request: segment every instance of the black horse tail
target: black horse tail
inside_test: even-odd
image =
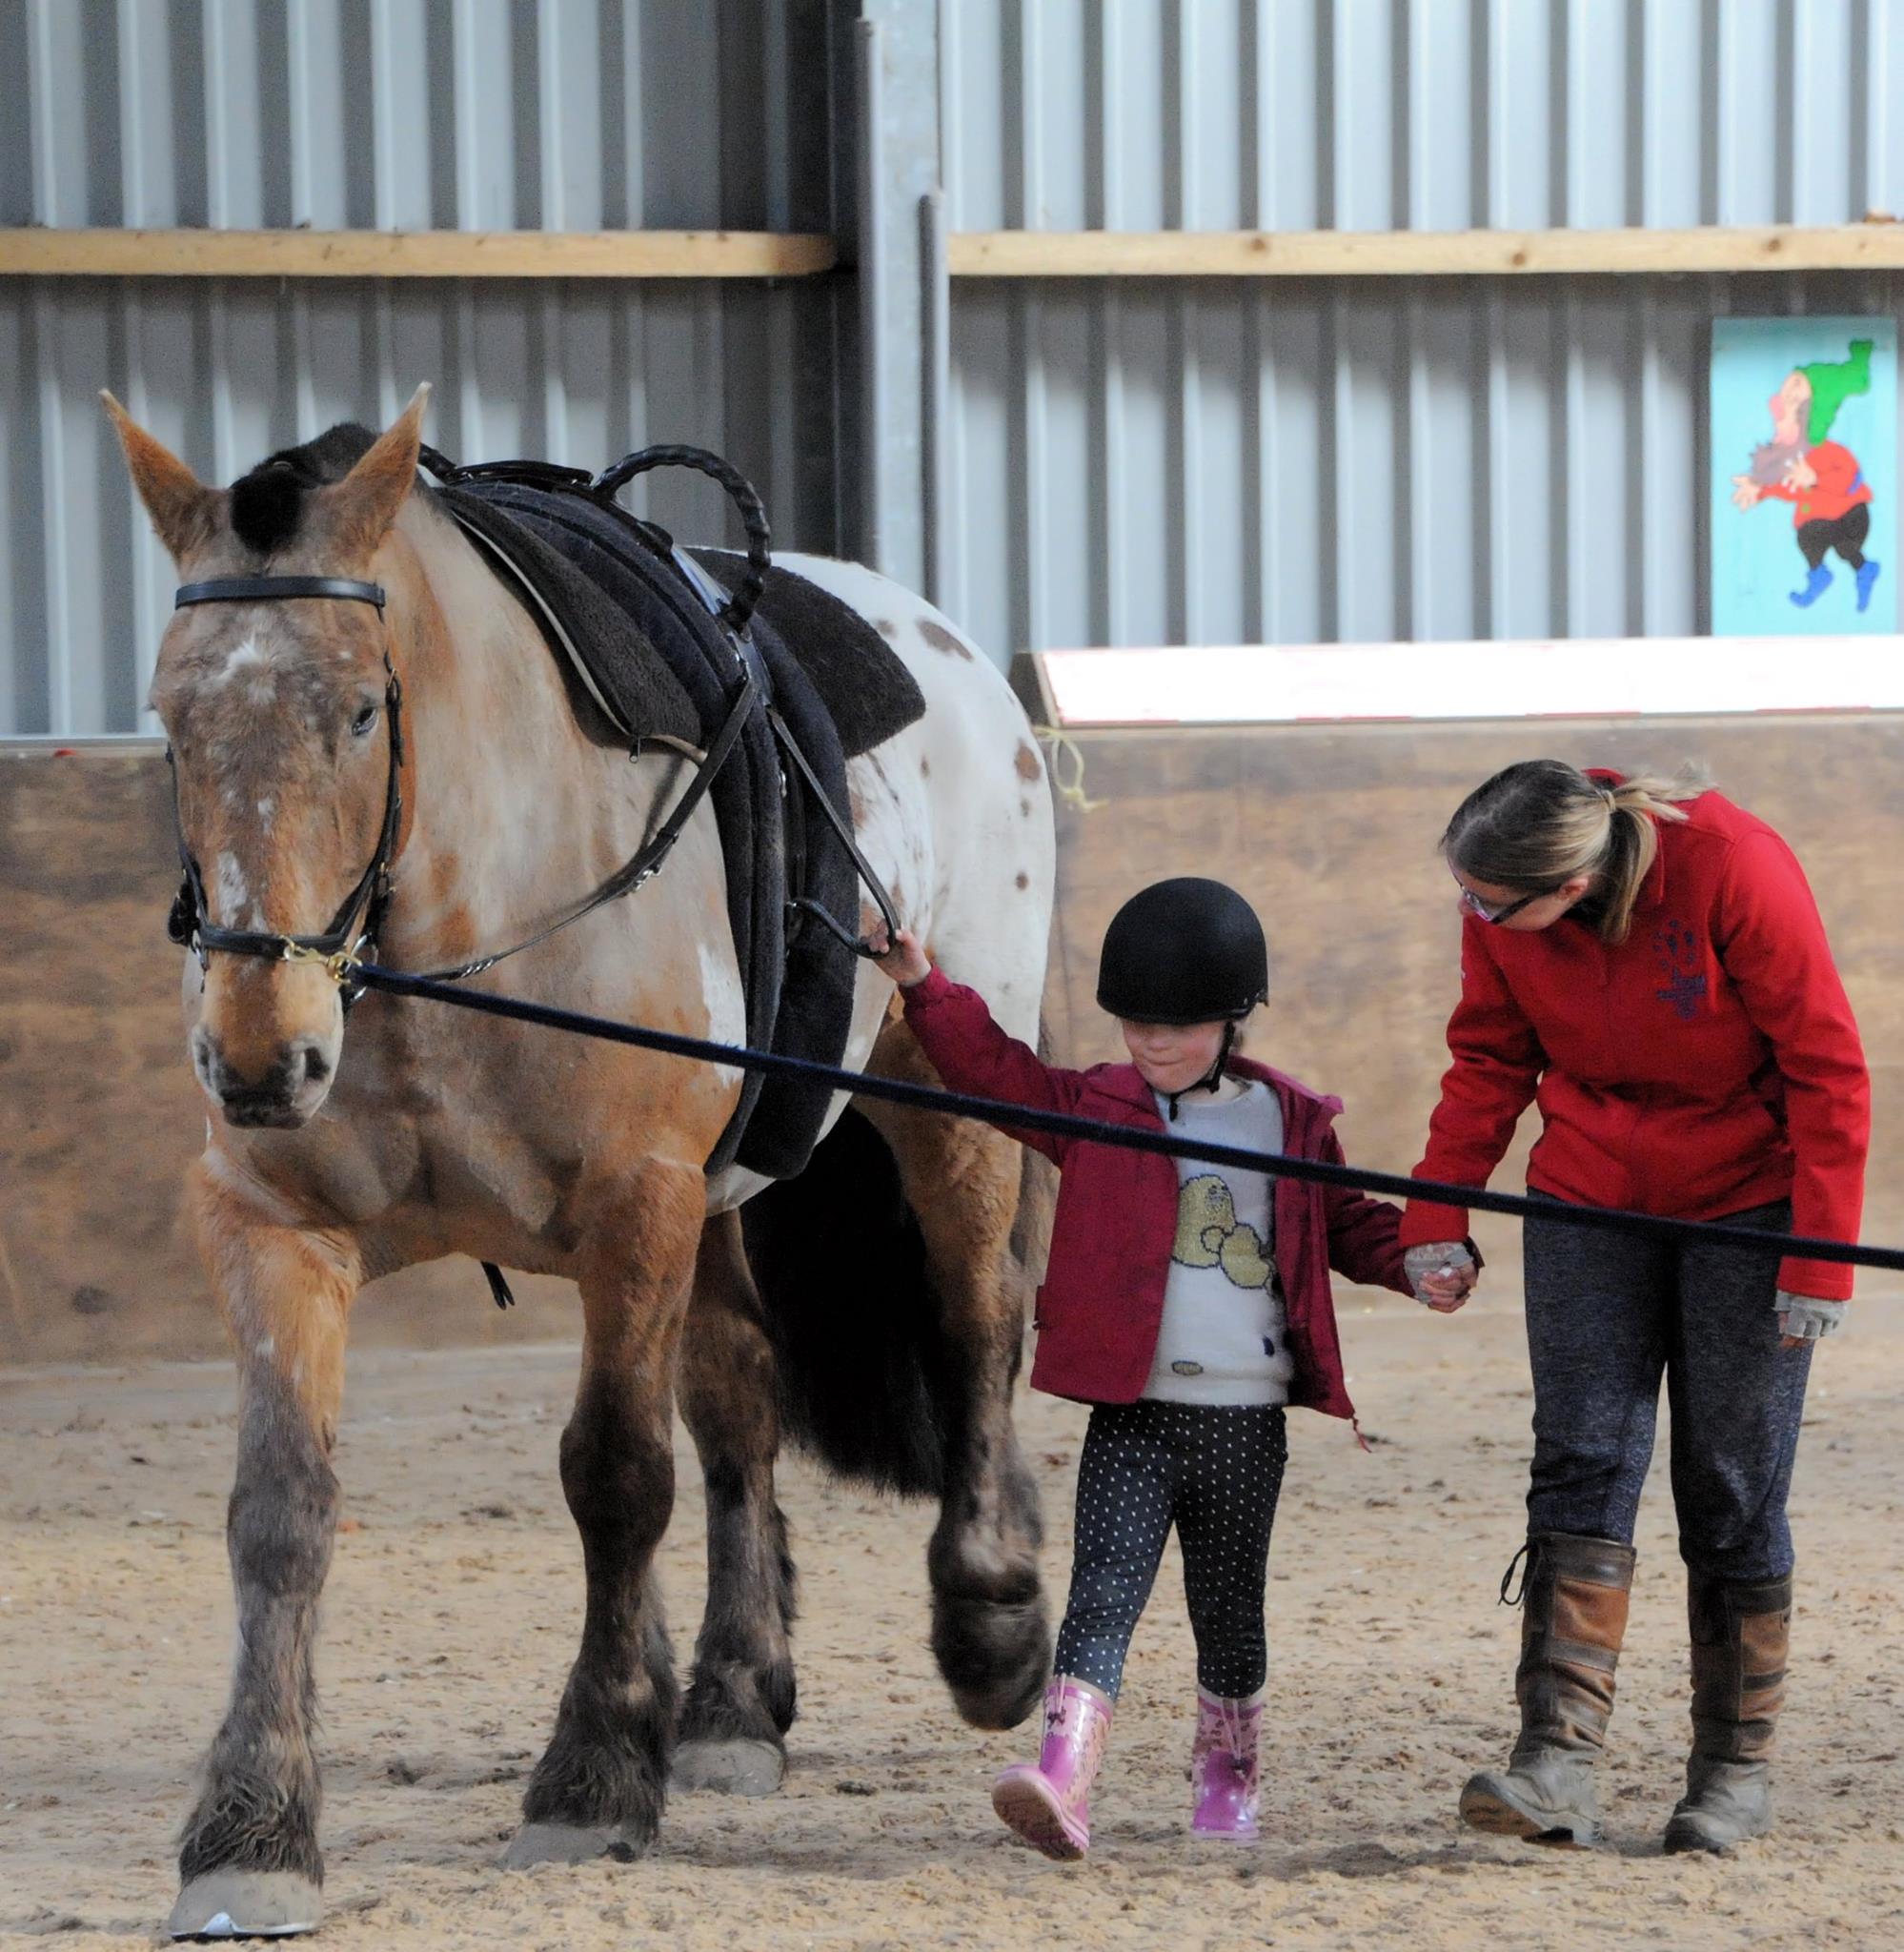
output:
[[[742,1207],[743,1236],[776,1359],[782,1436],[839,1474],[902,1496],[938,1496],[943,1491],[946,1434],[945,1409],[954,1382],[920,1223],[906,1201],[894,1155],[869,1121],[850,1105],[798,1176],[766,1187]],[[1027,1149],[1011,1244],[1018,1269],[1042,1268],[1053,1204],[1054,1170]]]

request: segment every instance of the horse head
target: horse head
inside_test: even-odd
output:
[[[218,600],[194,600],[185,588],[161,643],[149,700],[171,743],[180,837],[205,973],[189,1051],[202,1087],[232,1126],[299,1128],[325,1103],[339,1060],[344,1016],[335,966],[310,953],[273,953],[260,946],[361,925],[344,910],[389,843],[400,798],[396,672],[381,602],[277,592],[249,598],[231,592],[232,578],[316,578],[375,584],[402,577],[403,563],[393,527],[417,468],[426,386],[381,437],[348,428],[262,464],[229,489],[212,489],[106,395],[134,485],[185,585],[212,583]]]

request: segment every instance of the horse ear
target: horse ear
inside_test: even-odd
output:
[[[125,455],[132,484],[151,518],[156,534],[177,564],[203,546],[216,534],[225,496],[200,482],[189,467],[157,439],[132,420],[110,391],[102,391],[100,398],[113,424]]]
[[[323,492],[330,521],[347,554],[366,556],[375,550],[394,521],[414,481],[419,459],[422,420],[432,390],[427,382],[419,386],[402,414],[381,436],[343,479]]]

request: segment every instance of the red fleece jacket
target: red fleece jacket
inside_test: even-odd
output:
[[[1179,1178],[1171,1157],[1003,1127],[1054,1161],[1063,1171],[1046,1275],[1035,1312],[1039,1336],[1031,1387],[1093,1404],[1134,1401],[1147,1383],[1157,1342],[1177,1218]],[[1353,1191],[1279,1178],[1273,1191],[1274,1250],[1294,1368],[1289,1401],[1339,1416],[1351,1417],[1328,1279],[1331,1266],[1354,1280],[1409,1291],[1397,1239],[1401,1210]],[[1153,1095],[1133,1065],[1106,1065],[1081,1071],[1049,1066],[996,1025],[981,996],[936,970],[902,994],[906,1021],[945,1085],[956,1090],[1124,1126],[1165,1130]],[[1236,1057],[1229,1071],[1269,1084],[1282,1105],[1286,1156],[1339,1162],[1344,1157],[1331,1127],[1342,1104],[1266,1068]]]
[[[1624,944],[1610,945],[1571,916],[1537,932],[1496,927],[1469,915],[1462,935],[1462,998],[1448,1025],[1449,1067],[1417,1176],[1482,1188],[1505,1152],[1522,1109],[1537,1101],[1544,1125],[1527,1173],[1531,1188],[1570,1201],[1712,1220],[1790,1196],[1795,1232],[1848,1242],[1857,1239],[1869,1134],[1869,1078],[1855,1024],[1803,870],[1779,834],[1714,791],[1687,803],[1688,821],[1657,823],[1660,845]],[[1781,1289],[1829,1300],[1850,1296],[1853,1270],[1840,1264],[1788,1258],[1778,1273]],[[1467,1210],[1411,1201],[1401,1232],[1408,1246],[1463,1236]]]

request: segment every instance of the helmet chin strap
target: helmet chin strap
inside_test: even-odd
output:
[[[1168,1094],[1170,1122],[1177,1122],[1179,1115],[1179,1100],[1188,1091],[1203,1089],[1214,1095],[1221,1084],[1234,1045],[1237,1021],[1230,1019],[1225,1021],[1217,1055],[1209,1070],[1201,1078],[1182,1091]]]

